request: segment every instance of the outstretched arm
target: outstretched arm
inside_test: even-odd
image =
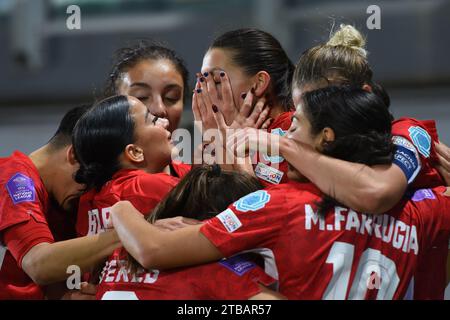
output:
[[[114,249],[120,247],[120,242],[115,231],[109,231],[97,235],[53,243],[40,243],[31,248],[24,256],[22,260],[22,268],[30,277],[34,282],[40,285],[44,285],[67,279],[68,275],[67,268],[72,265],[77,265],[83,273],[96,265],[112,253]]]
[[[305,176],[325,193],[331,196],[341,203],[358,211],[369,213],[378,214],[384,213],[396,205],[403,195],[407,188],[407,180],[402,170],[397,165],[378,165],[371,167],[361,164],[344,161],[320,154],[308,145],[302,144],[283,137],[280,141],[280,153],[291,165]]]
[[[250,151],[263,152],[273,155],[282,155],[289,164],[318,187],[321,191],[347,206],[361,212],[377,214],[381,214],[394,207],[403,196],[408,184],[404,172],[396,165],[378,165],[370,167],[366,165],[344,161],[321,154],[308,145],[288,138],[252,129],[245,129],[232,135],[227,141],[227,148],[236,153],[241,154]]]
[[[163,231],[147,222],[131,203],[127,201],[120,201],[113,206],[111,210],[112,219],[114,227],[126,250],[145,268],[168,269],[183,266],[194,265],[209,262],[216,261],[224,257],[219,251],[200,231],[201,225],[195,225],[172,231]]]

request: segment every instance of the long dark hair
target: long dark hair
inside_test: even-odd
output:
[[[98,190],[108,181],[112,178],[113,174],[120,169],[119,157],[127,145],[134,142],[134,130],[135,124],[129,112],[130,106],[129,102],[126,96],[113,96],[99,102],[82,116],[75,127],[73,135],[73,144],[76,158],[81,165],[75,175],[75,181],[86,185],[87,190],[94,188]]]
[[[163,59],[168,60],[171,62],[182,77],[184,86],[184,102],[185,102],[189,92],[188,87],[189,73],[183,59],[173,50],[157,42],[145,40],[142,40],[129,46],[118,49],[113,56],[113,61],[111,70],[104,89],[103,96],[107,97],[118,94],[118,87],[121,74],[125,73],[143,60],[158,60]]]
[[[211,218],[223,211],[232,203],[244,196],[263,188],[258,179],[244,172],[230,171],[222,170],[219,165],[207,165],[194,168],[178,183],[176,187],[169,192],[148,217],[146,220],[152,223],[159,219],[169,218],[180,216],[199,220],[203,220]],[[131,273],[136,272],[140,265],[131,255],[128,255],[128,262]]]
[[[332,86],[308,92],[303,95],[303,106],[304,114],[311,124],[311,134],[315,135],[327,127],[333,129],[335,136],[335,140],[324,145],[322,153],[342,160],[369,165],[388,164],[392,162],[395,149],[391,138],[391,120],[392,116],[382,98],[375,94],[367,92],[360,88],[350,87],[336,87]],[[332,207],[336,205],[336,201],[331,197],[326,196],[319,205],[319,213],[324,214]]]
[[[271,77],[271,83],[273,92],[277,101],[283,106],[285,110],[289,110],[293,108],[291,93],[291,86],[294,69],[293,64],[277,39],[267,32],[251,28],[247,28],[229,31],[216,38],[213,42],[210,48],[217,48],[226,49],[230,51],[232,55],[231,59],[233,63],[242,68],[247,75],[252,76],[263,70],[267,72]]]

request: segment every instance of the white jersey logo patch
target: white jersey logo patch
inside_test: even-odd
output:
[[[242,226],[242,223],[231,209],[227,209],[220,214],[216,216],[221,222],[227,230],[230,233],[234,232]]]
[[[257,165],[255,168],[255,175],[259,178],[270,183],[275,184],[279,184],[281,181],[284,174],[284,172],[265,164],[260,162],[259,161]]]

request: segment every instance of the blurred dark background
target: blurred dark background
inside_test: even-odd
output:
[[[109,71],[112,53],[118,48],[136,39],[151,38],[164,42],[177,51],[185,60],[191,73],[191,85],[195,84],[193,75],[200,69],[203,55],[214,37],[228,30],[243,27],[258,27],[271,33],[279,39],[294,62],[305,49],[327,40],[332,27],[344,23],[354,24],[367,38],[369,57],[377,81],[386,86],[392,98],[392,109],[395,116],[409,116],[424,119],[436,119],[441,140],[450,144],[450,0],[389,0],[385,1],[277,0],[42,0],[0,0],[0,156],[5,156],[15,149],[29,152],[45,143],[56,128],[58,122],[66,110],[78,104],[93,101],[93,97],[101,91]],[[67,7],[74,4],[81,8],[81,30],[69,30],[66,25]],[[365,23],[370,15],[366,11],[369,5],[378,5],[381,9],[381,30],[369,30]],[[190,101],[185,107],[181,126],[192,129]]]

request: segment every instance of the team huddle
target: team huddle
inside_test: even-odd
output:
[[[16,151],[9,157],[0,159],[0,299],[95,299],[114,300],[203,299],[442,299],[450,278],[450,189],[450,148],[439,142],[435,121],[406,118],[394,119],[389,110],[390,100],[387,91],[374,80],[362,35],[353,26],[341,25],[328,41],[306,50],[294,66],[276,38],[259,29],[240,29],[227,32],[214,39],[206,53],[192,93],[192,113],[203,138],[192,154],[193,161],[184,163],[176,159],[177,148],[173,139],[189,94],[187,68],[177,53],[159,44],[143,42],[118,50],[102,97],[92,104],[71,109],[62,119],[55,134],[44,146],[28,155]],[[67,287],[68,269],[75,267],[81,271],[77,290]],[[234,161],[224,161],[230,154]]]

